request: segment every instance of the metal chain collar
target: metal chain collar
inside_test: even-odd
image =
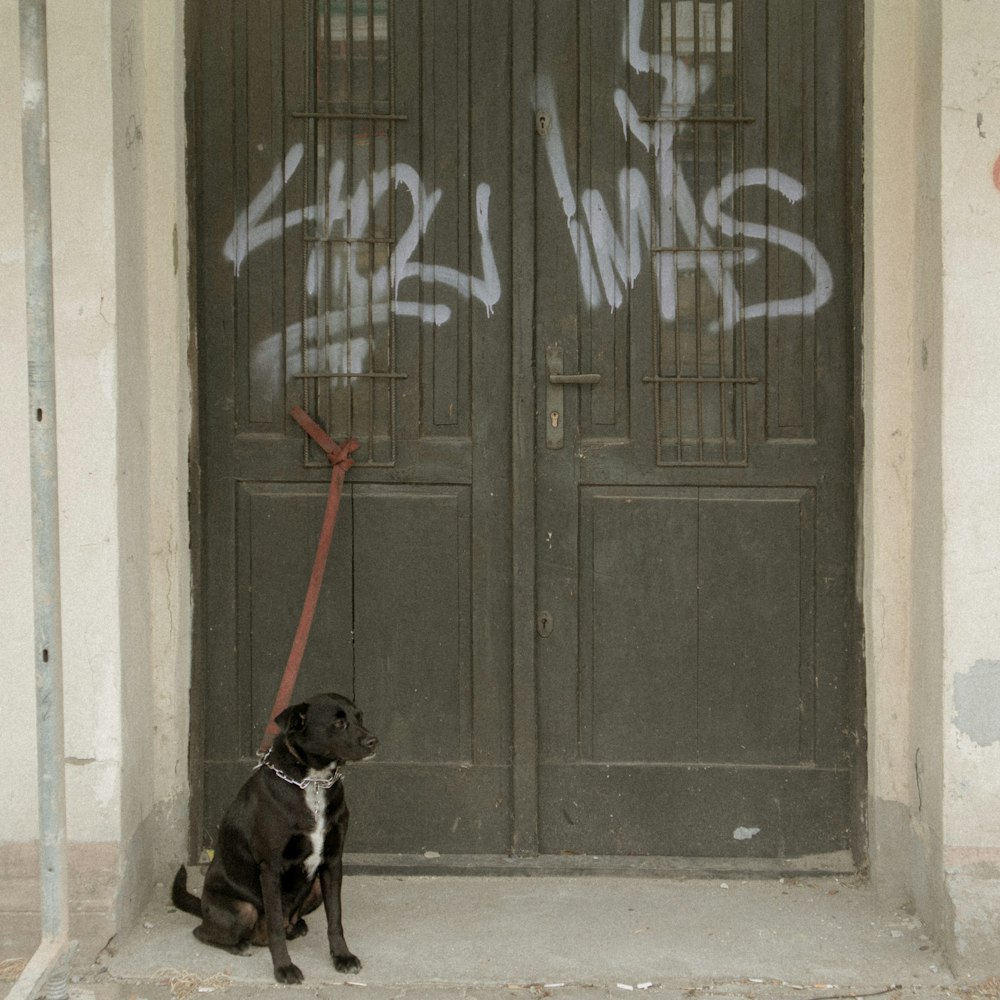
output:
[[[297,779],[287,774],[269,761],[271,750],[269,749],[260,759],[254,770],[266,766],[283,780],[304,790],[311,786],[328,789],[344,778],[339,766],[334,766],[334,770],[328,777],[308,776],[302,779]]]

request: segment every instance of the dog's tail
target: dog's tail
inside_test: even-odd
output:
[[[187,866],[181,865],[175,876],[172,886],[171,895],[172,901],[175,907],[183,911],[199,917],[202,917],[201,903],[200,899],[187,890]]]

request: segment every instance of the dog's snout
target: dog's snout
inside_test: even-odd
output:
[[[368,733],[361,741],[362,746],[369,750],[374,751],[377,747],[379,742],[376,736]]]

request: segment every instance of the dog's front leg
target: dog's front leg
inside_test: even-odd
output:
[[[343,931],[342,918],[341,892],[343,869],[342,859],[338,851],[337,856],[329,860],[321,869],[320,876],[327,922],[329,947],[333,963],[337,971],[344,973],[355,973],[361,970],[361,962],[348,948]]]
[[[278,983],[293,984],[301,983],[304,977],[300,969],[292,963],[287,947],[280,880],[279,873],[267,861],[260,864],[260,878],[268,935],[268,944],[272,960],[275,978]]]

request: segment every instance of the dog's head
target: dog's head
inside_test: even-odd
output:
[[[289,707],[276,717],[275,722],[294,750],[310,766],[319,769],[333,762],[342,763],[363,760],[374,756],[378,743],[377,738],[364,727],[362,714],[350,699],[332,692],[315,696],[303,702]]]

